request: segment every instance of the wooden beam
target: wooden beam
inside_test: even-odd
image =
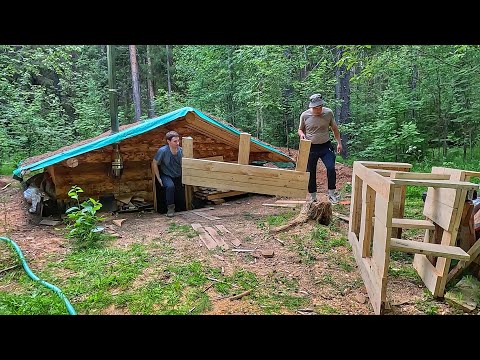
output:
[[[382,285],[382,281],[377,277],[379,276],[372,271],[370,258],[363,258],[361,255],[361,249],[357,237],[354,233],[350,231],[348,235],[349,242],[350,242],[355,259],[365,286],[372,306],[375,314],[381,314],[382,306],[382,298],[380,289]]]
[[[466,252],[470,255],[470,259],[467,261],[460,261],[449,273],[447,278],[447,282],[459,276],[462,272],[465,269],[474,261],[479,257],[480,253],[480,239],[475,242],[475,244]]]
[[[426,229],[435,230],[435,226],[431,221],[427,220],[410,219],[398,218],[392,218],[392,227],[398,228],[413,229]]]
[[[238,182],[254,184],[259,184],[280,187],[285,187],[303,190],[307,188],[308,182],[308,173],[300,173],[304,175],[303,179],[298,180],[296,175],[293,171],[289,174],[287,173],[283,173],[283,178],[273,178],[268,174],[265,176],[258,175],[254,176],[250,175],[242,175],[237,173],[219,172],[195,169],[185,167],[181,174],[185,176],[206,178],[225,181],[226,183],[231,182]],[[201,185],[199,186],[212,187],[214,186]]]
[[[390,195],[390,187],[394,183],[388,178],[386,178],[364,166],[361,162],[355,161],[353,168],[354,173],[363,181],[366,181],[372,189],[376,192],[377,196],[380,195],[384,198],[388,199]]]
[[[311,140],[301,139],[300,142],[299,149],[297,157],[296,168],[295,170],[298,171],[304,172],[307,170],[307,166],[311,145]]]
[[[407,240],[392,238],[390,241],[391,250],[401,251],[403,252],[430,255],[446,258],[464,260],[469,260],[470,256],[462,249],[458,247],[454,246],[449,246],[431,243],[420,242],[418,241]]]
[[[292,170],[271,168],[252,165],[243,165],[232,163],[214,161],[210,161],[198,159],[182,159],[182,169],[190,168],[193,169],[205,170],[211,172],[221,172],[242,175],[266,177],[281,179],[285,177],[293,180],[300,181],[308,180],[308,174]]]
[[[361,252],[361,256],[365,258],[371,256],[371,244],[373,232],[372,221],[375,209],[375,193],[373,189],[364,181],[362,189],[362,205],[361,212],[360,231],[359,236]]]
[[[182,146],[183,156],[185,158],[193,158],[193,139],[190,137],[182,137]],[[193,187],[190,185],[185,185],[185,196],[186,208],[187,210],[191,210],[193,209],[192,205],[193,195]]]
[[[247,165],[249,164],[250,148],[251,135],[247,133],[242,133],[240,134],[239,145],[238,160],[238,164]]]
[[[446,180],[419,180],[397,179],[390,180],[396,185],[421,186],[433,187],[446,188],[462,189],[471,190],[479,189],[479,185],[473,183],[460,181]]]
[[[364,166],[368,168],[377,169],[391,170],[402,171],[410,171],[408,170],[412,168],[412,165],[408,163],[383,162],[364,161],[357,161],[360,163]]]

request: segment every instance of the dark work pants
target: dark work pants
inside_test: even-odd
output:
[[[182,182],[182,177],[178,177],[174,178],[161,173],[160,177],[162,181],[165,192],[166,202],[167,206],[173,204],[181,202],[184,197],[184,190]],[[175,201],[175,196],[183,198]]]
[[[320,157],[326,168],[327,172],[328,189],[336,189],[336,179],[335,162],[336,156],[334,152],[331,148],[331,143],[329,140],[327,143],[321,144],[312,144],[307,165],[307,170],[310,174],[308,186],[308,192],[311,193],[317,192],[316,174],[317,168],[317,163]]]

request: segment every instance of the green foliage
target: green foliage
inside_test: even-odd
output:
[[[98,246],[101,240],[108,238],[96,224],[104,219],[97,216],[96,213],[102,206],[102,204],[94,199],[90,198],[80,204],[78,194],[84,192],[81,188],[74,184],[68,193],[69,197],[77,201],[77,206],[72,207],[67,210],[68,222],[66,228],[69,232],[66,237],[76,240],[76,244],[79,249],[83,249]]]
[[[257,226],[262,229],[266,229],[265,228],[266,225],[274,227],[277,226],[281,225],[285,223],[296,215],[297,214],[293,211],[286,211],[286,212],[276,215],[269,215],[257,221]]]

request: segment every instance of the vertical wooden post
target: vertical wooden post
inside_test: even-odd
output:
[[[183,157],[188,158],[193,158],[193,139],[190,137],[182,137],[182,145]],[[187,210],[192,210],[193,191],[193,187],[190,185],[186,185],[185,188],[185,196],[186,206]],[[182,172],[182,177],[183,175],[183,170]]]
[[[359,237],[360,247],[362,251],[361,255],[363,258],[367,257],[371,257],[371,247],[373,231],[373,226],[372,219],[374,215],[375,207],[375,191],[369,186],[367,182],[363,182],[362,189],[362,196],[361,213],[360,228]]]
[[[241,133],[240,136],[239,144],[238,159],[238,164],[247,165],[249,164],[250,146],[250,141],[251,135],[247,133]]]
[[[296,165],[295,171],[299,171],[304,172],[306,171],[311,145],[311,140],[301,139],[300,142],[299,148]]]
[[[152,160],[151,162],[151,167],[152,179],[153,197],[154,208],[155,212],[158,212],[157,202],[156,191],[156,177],[154,169],[154,166],[156,166]]]

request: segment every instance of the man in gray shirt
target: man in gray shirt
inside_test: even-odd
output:
[[[167,217],[173,217],[175,210],[175,193],[179,194],[183,194],[182,174],[182,169],[181,165],[182,161],[182,149],[179,145],[180,140],[178,132],[173,131],[169,131],[166,135],[167,144],[159,148],[152,162],[152,168],[159,183],[165,189],[167,209]]]
[[[307,168],[310,174],[308,186],[308,190],[310,197],[310,201],[316,201],[317,186],[316,179],[317,164],[319,157],[325,165],[327,171],[328,191],[328,197],[331,203],[338,203],[338,197],[335,191],[336,187],[336,177],[335,162],[336,156],[333,150],[330,139],[329,130],[331,128],[337,142],[337,153],[342,152],[342,146],[340,134],[331,109],[323,106],[324,102],[321,94],[314,94],[310,96],[309,109],[303,112],[300,117],[300,121],[298,133],[301,139],[311,140],[311,145]]]

